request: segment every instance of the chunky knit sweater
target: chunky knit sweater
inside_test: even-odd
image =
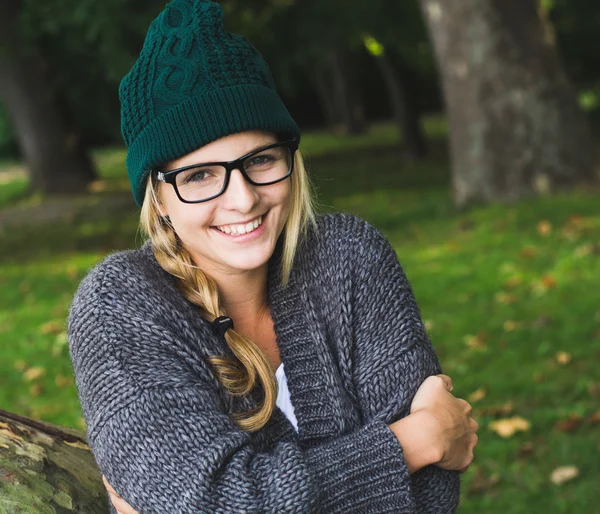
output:
[[[288,287],[281,287],[279,248],[269,262],[268,300],[298,424],[297,433],[278,407],[264,429],[251,434],[236,427],[229,414],[256,406],[262,397],[260,389],[243,398],[228,397],[205,359],[208,355],[232,355],[225,342],[178,291],[174,279],[158,265],[148,244],[140,249],[112,254],[96,267],[82,282],[74,300],[69,317],[69,344],[89,439],[99,467],[119,494],[142,514],[209,513],[446,513],[455,511],[459,497],[459,475],[431,465],[409,476],[402,448],[388,425],[409,414],[410,402],[425,377],[442,371],[427,337],[411,290],[390,243],[374,227],[351,215],[322,215],[299,247]]]

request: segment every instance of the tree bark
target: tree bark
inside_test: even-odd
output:
[[[82,192],[96,176],[95,170],[87,152],[83,145],[77,132],[67,125],[65,117],[61,112],[55,95],[47,79],[49,68],[37,51],[24,43],[19,34],[18,23],[22,0],[0,0],[0,99],[5,105],[13,123],[18,141],[29,171],[31,189],[49,194],[68,194]]]
[[[459,205],[474,201],[513,201],[533,192],[546,192],[560,186],[569,186],[592,176],[591,137],[587,121],[578,106],[575,92],[562,69],[551,30],[544,22],[537,0],[462,0],[458,1],[420,0],[434,45],[441,76],[449,123],[455,202]]]
[[[27,514],[65,514],[72,513],[105,514],[109,512],[107,494],[101,479],[101,475],[84,435],[74,430],[38,421],[0,410],[0,512]]]
[[[322,67],[316,70],[312,69],[307,71],[311,79],[311,81],[319,99],[321,105],[321,109],[327,125],[332,128],[337,124],[337,116],[334,106],[333,97],[329,83]]]
[[[335,121],[334,130],[341,133],[360,134],[365,132],[367,126],[362,103],[349,59],[345,52],[339,49],[335,49],[330,52],[326,60],[327,76],[331,85],[330,90],[330,95],[332,102],[332,107],[335,114]]]
[[[388,94],[392,111],[397,124],[402,135],[405,149],[407,155],[410,160],[415,161],[423,159],[427,154],[427,147],[417,110],[410,100],[408,96],[406,87],[402,78],[397,72],[385,52],[378,55],[373,55],[381,72]]]

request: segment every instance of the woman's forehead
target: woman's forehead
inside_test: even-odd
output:
[[[247,131],[226,136],[216,140],[195,150],[184,156],[168,163],[167,169],[172,169],[198,163],[218,161],[229,161],[234,160],[252,151],[257,148],[277,142],[276,134],[262,131]]]

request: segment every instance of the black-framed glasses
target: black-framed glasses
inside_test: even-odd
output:
[[[234,169],[239,169],[246,181],[255,186],[266,186],[282,181],[291,176],[293,170],[294,154],[299,147],[296,138],[257,149],[235,160],[226,162],[211,162],[191,165],[167,171],[153,170],[157,179],[172,185],[179,199],[185,203],[199,203],[209,201],[223,194],[229,184],[231,173]]]

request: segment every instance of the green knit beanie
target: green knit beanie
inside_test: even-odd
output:
[[[121,105],[121,125],[123,137],[128,148],[126,163],[134,197],[138,205],[142,205],[147,177],[152,168],[183,156],[202,146],[227,135],[248,130],[261,130],[278,133],[291,133],[300,138],[299,129],[276,92],[274,82],[268,67],[255,48],[244,38],[226,31],[220,6],[210,0],[173,0],[151,24],[141,54],[129,73],[122,80],[119,90]]]

